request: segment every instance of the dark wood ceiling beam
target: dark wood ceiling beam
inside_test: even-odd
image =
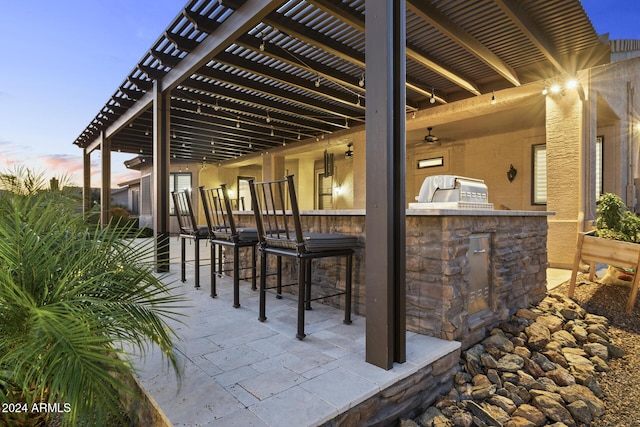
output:
[[[480,95],[478,88],[472,81],[462,76],[448,68],[444,65],[430,59],[414,47],[407,45],[406,50],[406,56],[457,85],[476,95]],[[338,5],[328,0],[307,0],[324,11],[338,18],[360,32],[365,33],[365,21],[363,16],[356,13],[347,6],[342,3]],[[407,87],[425,96],[429,96],[432,94],[419,86],[421,85],[414,80],[407,78]],[[441,103],[446,103],[443,98],[436,97],[436,100]]]
[[[335,123],[329,118],[325,119],[318,117],[307,116],[301,115],[299,111],[294,109],[287,109],[288,105],[284,105],[280,103],[266,99],[259,98],[250,94],[231,89],[213,85],[193,79],[189,79],[182,87],[189,88],[203,92],[203,94],[191,93],[189,94],[204,103],[218,103],[219,110],[237,112],[240,107],[244,113],[257,116],[264,115],[268,112],[275,118],[281,121],[287,121],[295,124],[301,128],[324,132],[341,128],[342,124]]]
[[[167,71],[160,69],[140,64],[137,66],[138,70],[139,70],[152,80],[161,80],[167,73]],[[151,89],[149,89],[145,91],[149,91]]]
[[[337,116],[345,119],[363,122],[364,118],[355,115],[360,112],[344,108],[282,89],[247,79],[206,66],[198,70],[198,74],[205,77],[213,79],[219,82],[229,84],[238,88],[256,93],[256,97],[260,94],[276,99],[285,104],[291,103],[297,104],[300,109],[308,111],[311,116],[313,111],[330,116]]]
[[[533,22],[529,16],[522,8],[519,3],[512,0],[493,0],[531,42],[532,42],[557,70],[563,73],[567,73],[567,70],[560,59],[562,55],[559,55],[555,47],[548,39],[540,29],[537,24]]]
[[[276,60],[316,74],[321,77],[351,90],[360,92],[364,94],[365,88],[360,86],[358,83],[361,76],[355,78],[349,74],[343,73],[331,67],[326,66],[319,62],[309,58],[305,58],[304,62],[287,52],[284,48],[272,43],[265,43],[263,51],[260,51],[258,45],[259,41],[255,37],[248,35],[243,35],[237,40],[235,44],[244,48],[252,50],[257,53],[266,55]]]
[[[347,94],[323,85],[316,87],[314,81],[310,81],[287,73],[280,72],[272,67],[263,65],[249,59],[243,58],[228,52],[222,52],[215,57],[216,62],[225,64],[234,68],[254,74],[304,91],[309,93],[359,110],[364,114],[365,109],[364,104],[364,97],[358,94]],[[357,104],[360,100],[360,105]]]
[[[521,84],[514,70],[497,56],[476,39],[457,25],[430,3],[416,0],[407,0],[407,7],[419,17],[433,26],[452,40],[482,61],[508,81],[515,86],[520,86]]]
[[[197,29],[208,34],[212,33],[219,27],[220,23],[214,20],[209,19],[206,17],[199,14],[188,9],[185,9],[183,14],[189,21],[193,23],[196,28]]]
[[[199,114],[196,109],[196,114],[208,117],[208,121],[213,124],[216,119],[223,120],[226,125],[231,120],[235,126],[238,121],[242,124],[249,124],[257,129],[260,128],[263,135],[270,134],[272,129],[276,130],[280,133],[286,133],[287,140],[296,138],[300,135],[307,137],[315,136],[319,133],[330,133],[330,130],[319,128],[309,128],[299,123],[281,120],[277,115],[270,115],[270,122],[267,123],[264,115],[248,115],[246,109],[238,110],[234,110],[226,108],[221,109],[208,104],[201,104]],[[194,112],[192,101],[186,99],[172,98],[172,107],[175,100],[175,109],[186,112]]]
[[[179,64],[181,60],[180,56],[171,55],[164,52],[158,51],[153,49],[149,51],[149,54],[159,61],[162,65],[171,68],[173,68]]]
[[[192,39],[176,34],[171,33],[165,31],[164,36],[173,43],[178,50],[189,53],[193,52],[197,48],[199,44],[196,40]]]
[[[336,41],[330,37],[316,31],[311,28],[296,22],[278,13],[275,12],[268,15],[262,22],[273,27],[281,32],[318,48],[335,56],[360,67],[364,69],[366,66],[364,53],[356,50]]]
[[[182,111],[181,116],[191,117],[191,123],[199,123],[199,128],[206,128],[208,132],[224,132],[230,135],[239,135],[245,138],[262,138],[269,141],[275,141],[284,139],[291,140],[297,139],[298,129],[275,124],[266,126],[261,123],[244,119],[242,116],[229,116],[221,115],[209,108],[205,108],[199,114],[194,112],[190,103],[180,100],[172,100],[172,110]],[[172,127],[174,123],[179,123],[182,118],[177,118],[172,121]],[[277,136],[270,136],[271,131],[277,132]]]

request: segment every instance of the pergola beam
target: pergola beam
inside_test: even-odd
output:
[[[514,70],[497,56],[476,39],[457,25],[430,3],[422,1],[412,0],[407,0],[407,7],[411,9],[416,15],[436,28],[452,40],[485,63],[509,82],[515,86],[520,86],[521,84]]]
[[[560,56],[552,44],[540,29],[531,19],[527,13],[523,11],[518,2],[510,0],[493,0],[512,21],[526,36],[550,62],[556,69],[562,73],[566,74],[567,70],[560,60]]]

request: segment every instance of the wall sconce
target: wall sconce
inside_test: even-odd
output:
[[[507,172],[507,177],[509,181],[509,182],[513,182],[517,174],[517,171],[511,163],[509,170]]]
[[[350,144],[347,144],[348,149],[349,150],[345,151],[345,158],[349,158],[353,157],[354,152],[353,152],[352,148],[353,144],[352,143],[348,143]]]

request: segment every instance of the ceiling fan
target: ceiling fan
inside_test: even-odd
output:
[[[433,128],[431,127],[427,127],[428,133],[424,138],[424,142],[428,144],[434,144],[438,143],[439,139],[437,136],[433,135],[432,134],[431,132]]]

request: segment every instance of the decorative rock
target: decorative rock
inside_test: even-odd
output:
[[[526,372],[533,376],[535,378],[537,378],[545,375],[545,371],[535,362],[532,360],[528,358],[523,358],[524,364],[524,368]]]
[[[401,419],[399,425],[399,427],[420,427],[415,421],[408,419]]]
[[[577,343],[576,338],[570,333],[564,330],[560,330],[552,334],[551,339],[559,343],[563,347],[576,347]]]
[[[485,353],[480,356],[480,362],[483,367],[490,369],[495,369],[498,367],[498,363],[495,358],[488,353]]]
[[[545,416],[554,421],[563,423],[570,427],[575,427],[576,424],[570,413],[562,404],[547,396],[542,395],[534,397],[533,402],[534,406],[540,410]]]
[[[609,342],[607,339],[597,334],[593,333],[588,333],[588,341],[591,342],[596,342],[605,345]]]
[[[551,339],[551,334],[549,330],[546,326],[539,322],[535,322],[526,328],[525,331],[528,337],[528,345],[535,350],[544,350]]]
[[[513,401],[507,397],[502,396],[498,395],[494,395],[487,400],[492,405],[496,406],[500,408],[510,415],[518,408]]]
[[[561,330],[563,325],[563,320],[555,315],[546,314],[538,317],[535,322],[546,326],[551,333],[554,333]]]
[[[502,427],[502,423],[497,420],[489,413],[482,407],[476,403],[472,401],[467,401],[466,404],[467,409],[471,412],[480,420],[484,423],[489,426],[493,426]]]
[[[555,350],[549,350],[542,353],[550,360],[556,364],[566,368],[570,367],[569,366],[569,364],[564,356],[559,352]]]
[[[567,369],[561,368],[556,369],[546,373],[546,377],[554,381],[557,385],[562,386],[567,386],[576,384],[576,380],[570,373]]]
[[[534,406],[527,404],[522,404],[512,415],[515,417],[520,417],[529,421],[536,426],[542,426],[546,424],[546,416],[538,409]]]
[[[607,342],[606,344],[611,358],[620,358],[624,356],[625,352],[622,348],[616,345]]]
[[[484,348],[494,347],[505,353],[509,353],[513,352],[514,348],[513,344],[507,337],[502,334],[494,334],[482,341],[482,344],[486,347]]]
[[[537,364],[545,371],[549,371],[555,369],[556,369],[556,365],[541,353],[535,352],[532,356],[532,361],[533,361]]]
[[[566,353],[566,359],[569,365],[573,367],[577,367],[578,366],[582,369],[588,371],[595,372],[595,368],[593,364],[590,360],[585,357],[569,353]]]
[[[581,400],[577,400],[567,405],[568,410],[577,422],[586,424],[590,424],[593,419],[592,415],[587,404]]]
[[[502,381],[498,372],[494,369],[490,369],[488,370],[487,371],[487,377],[490,381],[490,382],[494,384],[499,388],[503,387],[502,386]]]
[[[498,362],[496,368],[502,371],[511,372],[516,372],[524,367],[524,360],[520,356],[510,353],[503,356]]]
[[[414,421],[421,426],[429,427],[476,426],[535,427],[550,425],[554,427],[571,427],[592,425],[605,412],[604,404],[600,399],[602,392],[597,380],[600,372],[609,370],[608,360],[613,357],[623,357],[624,350],[610,342],[607,318],[586,313],[581,307],[563,295],[551,293],[536,307],[520,310],[507,321],[501,323],[480,343],[463,352],[461,361],[462,371],[454,376],[454,388],[437,399],[436,403]],[[409,420],[403,420],[400,427],[417,427]]]
[[[587,327],[587,330],[588,334],[595,334],[599,336],[608,342],[610,339],[607,332],[606,327],[601,324],[592,324]]]
[[[578,342],[586,342],[588,339],[588,334],[585,328],[581,326],[576,325],[571,328],[570,333],[575,337]]]
[[[473,427],[473,417],[470,412],[459,410],[454,413],[451,420],[455,426],[468,427]]]
[[[536,427],[536,424],[535,424],[528,420],[524,418],[517,416],[516,417],[512,417],[505,425],[505,427]]]
[[[531,356],[531,351],[527,348],[523,346],[517,346],[513,348],[512,352],[517,355],[523,358],[530,358]]]
[[[590,356],[597,356],[601,358],[601,359],[605,361],[609,359],[609,350],[607,346],[597,343],[588,343],[583,346],[586,353]]]
[[[609,321],[606,317],[593,314],[589,313],[586,313],[584,317],[584,321],[589,324],[599,324],[604,326],[607,327],[609,326]]]
[[[607,364],[605,360],[604,360],[598,356],[594,356],[589,359],[593,364],[597,372],[608,372],[610,369],[609,365]]]
[[[520,309],[516,312],[515,316],[521,318],[529,320],[536,320],[536,319],[539,315],[535,313],[528,309]]]
[[[571,386],[560,388],[560,394],[565,401],[569,403],[573,403],[577,400],[581,400],[585,402],[594,417],[598,417],[603,415],[605,411],[604,403],[600,399],[596,397],[590,389],[581,385],[573,385]]]

